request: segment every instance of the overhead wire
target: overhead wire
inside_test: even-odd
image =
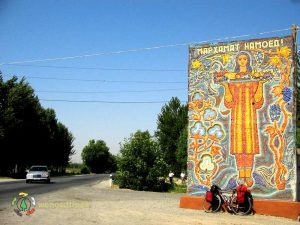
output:
[[[162,89],[144,90],[127,90],[109,91],[66,91],[48,90],[35,90],[35,92],[42,93],[58,93],[75,94],[86,94],[109,93],[135,93],[156,92],[173,91],[180,91],[187,90],[187,88],[179,88],[175,89]]]
[[[67,66],[63,66],[49,65],[51,66],[41,65],[23,64],[5,64],[5,66],[12,66],[31,67],[47,68],[64,69],[70,69],[89,70],[94,70],[113,71],[129,71],[148,72],[180,72],[187,71],[184,69],[150,69],[132,68],[114,68],[96,67],[81,67]]]
[[[34,79],[51,80],[55,80],[72,81],[89,82],[93,82],[112,83],[150,83],[154,84],[163,83],[186,83],[188,82],[178,81],[147,81],[129,80],[109,80],[91,79],[84,79],[66,78],[50,77],[32,76],[25,76],[7,75],[3,74],[2,76],[7,77],[12,77],[14,76],[20,78],[27,78]]]
[[[134,49],[114,51],[108,52],[102,52],[91,54],[62,57],[39,59],[20,61],[16,61],[6,62],[0,63],[0,65],[7,65],[30,66],[38,67],[59,68],[82,69],[114,70],[142,71],[151,71],[160,72],[167,71],[165,72],[176,71],[186,71],[184,70],[173,70],[141,69],[137,69],[115,68],[108,68],[86,67],[81,67],[59,66],[53,66],[31,65],[24,65],[24,63],[29,63],[42,62],[64,60],[91,57],[105,55],[121,54],[126,53],[144,51],[165,48],[184,46],[195,44],[199,45],[199,44],[225,40],[243,38],[257,35],[261,35],[291,30],[291,28],[284,28],[286,29],[281,29],[269,31],[261,32],[254,34],[247,34],[235,36],[221,38],[217,38],[198,42],[194,42],[175,44],[164,45]],[[161,103],[165,103],[169,101],[151,101],[147,102],[143,101],[112,101],[90,100],[78,100],[56,99],[40,99],[41,101],[56,102],[67,102],[90,103],[101,103],[124,104],[142,104]],[[91,82],[92,81],[112,83],[175,83],[188,83],[186,82],[152,81],[129,81],[124,80],[120,81],[102,80],[73,79],[65,78],[46,77],[32,76],[26,76],[26,78],[41,79],[64,80],[87,81]]]
[[[92,100],[76,100],[58,99],[38,99],[42,101],[55,102],[66,102],[83,103],[102,103],[119,104],[146,104],[163,103],[167,103],[170,101],[110,101]],[[188,101],[181,101],[182,103],[186,103]]]
[[[242,38],[247,37],[267,34],[291,30],[291,28],[284,28],[286,29],[281,29],[269,31],[261,32],[254,34],[246,34],[234,36],[229,37],[217,38],[206,40],[195,42],[182,43],[174,44],[163,45],[150,47],[146,47],[134,49],[122,50],[106,52],[101,52],[90,54],[79,55],[73,56],[59,57],[40,59],[26,60],[22,61],[18,61],[4,62],[0,63],[0,67],[2,65],[22,64],[26,63],[43,62],[51,61],[66,60],[72,59],[83,58],[98,56],[107,55],[121,54],[133,52],[147,51],[152,50],[164,48],[176,47],[181,46],[187,46],[193,44],[199,44],[208,43],[216,41],[221,41],[225,40]]]

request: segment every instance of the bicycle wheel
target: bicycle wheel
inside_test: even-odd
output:
[[[202,203],[203,210],[208,213],[213,212],[218,212],[221,207],[221,199],[217,194],[215,197],[214,195],[212,202],[207,202],[205,198],[204,199]]]
[[[237,196],[234,196],[231,201],[230,206],[233,212],[238,215],[247,215],[251,213],[253,204],[252,203],[252,199],[249,197],[246,198],[244,203],[238,203]]]

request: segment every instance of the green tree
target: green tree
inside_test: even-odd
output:
[[[109,153],[109,149],[106,144],[103,140],[99,140],[95,141],[96,140],[90,140],[87,146],[84,147],[81,154],[82,159],[85,165],[86,165],[90,168],[91,172],[97,173],[101,173],[112,170],[114,162],[114,158],[110,152]]]
[[[186,126],[181,132],[181,133],[179,137],[178,143],[176,151],[176,160],[179,167],[181,171],[186,171],[187,159],[187,149],[188,131]]]
[[[164,161],[157,142],[154,138],[153,139],[148,131],[143,132],[138,130],[136,133],[132,134],[129,139],[125,139],[121,146],[120,154],[117,161],[118,166],[117,181],[121,188],[127,188],[136,190],[153,191],[160,191],[164,190],[163,184],[159,178],[164,176],[167,171],[167,166]]]
[[[52,158],[54,159],[53,164],[56,168],[58,172],[64,172],[70,161],[70,158],[75,152],[73,148],[73,144],[74,138],[72,134],[65,125],[59,122],[58,122],[56,127],[56,131],[54,134],[54,147],[55,151],[53,151]],[[55,157],[54,153],[56,153],[60,156],[59,158]]]
[[[164,159],[175,173],[180,173],[181,167],[182,162],[178,162],[176,156],[176,152],[178,148],[178,144],[180,135],[183,131],[187,125],[188,121],[187,109],[187,105],[182,105],[180,101],[177,97],[173,97],[163,108],[162,106],[161,113],[158,115],[156,137],[158,138],[158,140],[160,147],[164,154]]]
[[[18,78],[14,77],[5,82],[1,78],[0,91],[1,89],[0,102],[0,112],[1,118],[0,120],[2,132],[2,138],[0,144],[0,148],[2,152],[1,163],[1,172],[7,173],[11,173],[15,167],[15,165],[18,165],[18,170],[25,171],[26,162],[28,162],[30,157],[34,155],[34,153],[38,151],[38,147],[37,138],[39,133],[37,127],[39,127],[39,112],[41,108],[38,99],[34,94],[34,90],[30,86],[23,78],[18,82]]]
[[[35,164],[45,164],[51,167],[55,166],[63,170],[69,161],[69,157],[73,154],[73,137],[66,127],[65,127],[57,121],[54,110],[50,109],[44,109],[41,105],[31,86],[26,82],[24,78],[18,81],[17,77],[13,77],[5,82],[0,73],[0,149],[1,153],[0,162],[0,175],[12,175],[17,172],[21,175],[25,172],[25,168]],[[13,171],[16,167],[17,171]]]
[[[47,157],[44,162],[46,164],[51,166],[53,173],[57,173],[59,174],[64,173],[67,166],[69,164],[70,158],[74,153],[73,144],[74,138],[72,134],[65,125],[57,121],[56,114],[53,109],[40,109],[40,122],[38,130],[39,130],[39,137],[37,141],[40,145],[44,145],[44,149],[47,153]],[[35,160],[30,164],[35,164],[37,163],[42,159],[36,155],[31,158]]]

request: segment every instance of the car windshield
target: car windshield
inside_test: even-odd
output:
[[[35,167],[31,167],[30,170],[31,171],[47,171],[47,167],[37,166],[33,166]]]

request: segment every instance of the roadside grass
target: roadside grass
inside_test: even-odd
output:
[[[186,184],[178,184],[174,183],[170,188],[168,191],[168,192],[175,193],[185,193],[187,192],[187,188]]]
[[[175,193],[186,193],[187,191],[187,186],[185,182],[183,183],[181,179],[176,177],[173,178],[173,183],[171,186],[169,179],[166,179],[166,180],[169,185],[168,192]]]

